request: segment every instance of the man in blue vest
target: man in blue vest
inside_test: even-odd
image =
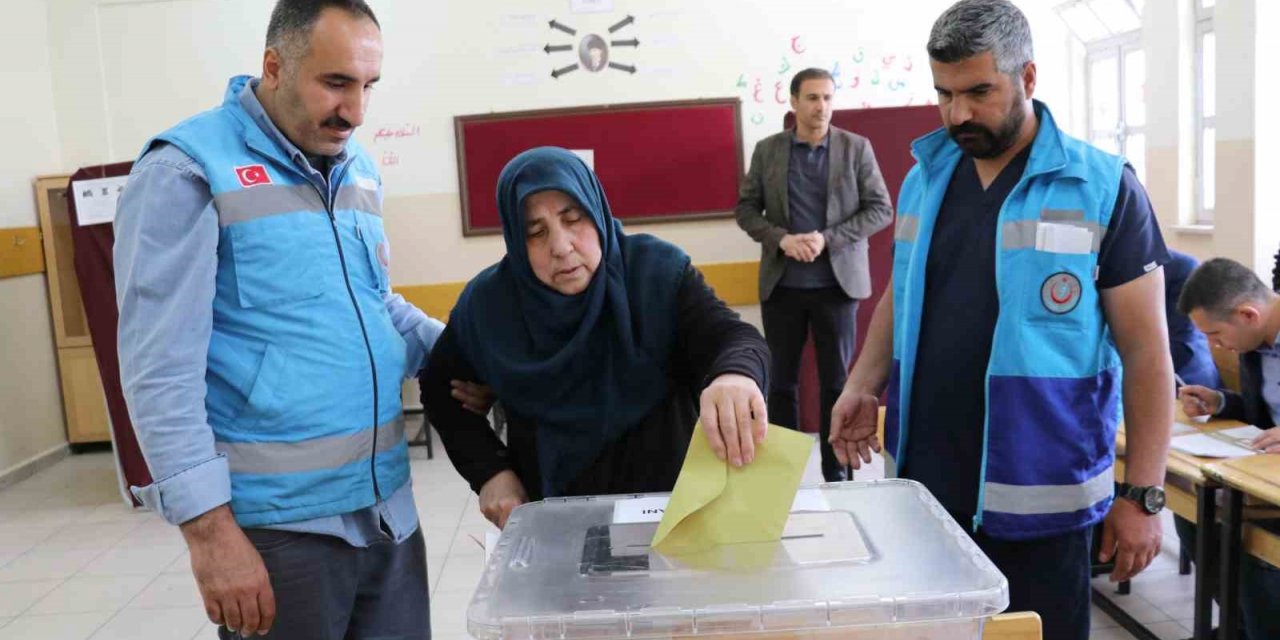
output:
[[[1029,24],[1008,0],[963,0],[944,12],[932,29],[927,47],[944,127],[913,143],[916,164],[902,186],[896,225],[892,294],[884,296],[875,311],[865,346],[833,411],[831,439],[839,456],[857,467],[880,448],[875,435],[878,396],[887,389],[885,444],[887,473],[923,482],[1010,580],[1010,610],[1033,610],[1043,618],[1046,639],[1086,639],[1089,631],[1090,530],[1105,521],[1100,557],[1117,561],[1111,580],[1126,580],[1144,569],[1160,549],[1163,484],[1174,388],[1165,320],[1162,264],[1169,259],[1144,190],[1125,161],[1068,136],[1058,128],[1047,106],[1032,99],[1037,82]],[[1113,476],[1114,441],[1123,410],[1127,433],[1127,479]]]
[[[273,638],[430,638],[425,550],[411,487],[400,397],[401,380],[419,370],[443,326],[389,290],[390,252],[381,216],[383,191],[376,166],[351,136],[362,123],[372,87],[381,74],[382,40],[376,17],[363,0],[280,0],[271,15],[261,78],[233,77],[221,105],[179,124],[146,143],[117,209],[115,256],[121,374],[126,398],[154,483],[133,491],[145,504],[182,529],[207,614],[225,639],[267,633]]]

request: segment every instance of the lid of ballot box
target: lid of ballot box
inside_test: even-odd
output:
[[[468,612],[468,630],[477,638],[614,638],[766,632],[953,621],[991,616],[1008,607],[1008,581],[923,486],[910,480],[885,480],[802,487],[780,542],[724,545],[699,553],[670,557],[647,548],[660,518],[635,515],[667,494],[556,499],[524,505],[514,511],[488,560]]]

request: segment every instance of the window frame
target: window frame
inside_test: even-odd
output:
[[[1206,189],[1206,172],[1204,143],[1206,132],[1211,129],[1215,132],[1215,145],[1217,140],[1216,121],[1217,102],[1215,98],[1215,114],[1206,118],[1204,109],[1205,95],[1204,73],[1205,69],[1203,44],[1205,35],[1209,33],[1217,34],[1214,25],[1214,6],[1204,7],[1202,0],[1192,0],[1196,18],[1194,33],[1194,129],[1195,168],[1194,207],[1195,225],[1211,226],[1214,222],[1216,205],[1216,187],[1214,207],[1204,207],[1204,196]],[[1216,177],[1216,148],[1213,161]],[[1215,62],[1217,57],[1215,42]],[[1214,71],[1216,88],[1216,69]]]
[[[1102,135],[1114,136],[1119,156],[1126,156],[1129,136],[1146,134],[1145,116],[1142,125],[1130,125],[1129,111],[1133,106],[1128,104],[1126,87],[1128,78],[1126,55],[1143,49],[1140,29],[1094,41],[1085,45],[1084,82],[1086,98],[1086,135],[1089,142]],[[1102,128],[1094,122],[1094,89],[1093,78],[1095,62],[1112,59],[1116,66],[1118,113],[1118,122],[1114,130]],[[1139,175],[1140,180],[1145,181],[1145,175]],[[1146,164],[1143,157],[1142,166]]]

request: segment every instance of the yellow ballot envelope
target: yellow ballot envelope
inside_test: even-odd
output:
[[[693,437],[675,487],[651,544],[653,548],[664,554],[683,554],[700,552],[715,546],[742,543],[779,541],[781,537],[814,441],[810,436],[770,424],[765,441],[757,446],[755,460],[741,469],[717,458],[700,423],[695,428]]]

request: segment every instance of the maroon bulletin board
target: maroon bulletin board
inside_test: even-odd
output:
[[[832,117],[832,125],[866,137],[870,142],[896,211],[896,206],[902,182],[915,163],[910,150],[910,142],[942,126],[937,106],[917,106],[885,108],[835,110]],[[860,354],[874,308],[885,290],[892,268],[893,225],[873,235],[869,243],[869,263],[872,286],[871,296],[859,303],[857,318],[857,338],[855,354]],[[811,338],[802,355],[800,378],[800,423],[808,430],[817,431],[820,390]],[[784,127],[794,127],[794,114],[788,113],[784,120]]]
[[[614,216],[625,221],[652,221],[730,217],[737,202],[738,185],[743,173],[740,100],[736,98],[630,104],[462,116],[455,117],[463,232],[466,237],[501,232],[495,194],[498,176],[504,166],[519,153],[539,145],[593,150],[596,172],[604,187]]]

